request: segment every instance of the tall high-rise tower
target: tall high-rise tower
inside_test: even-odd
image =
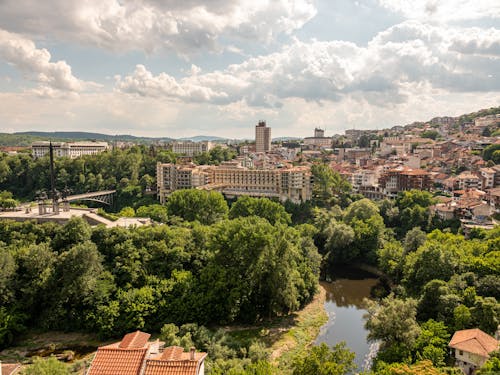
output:
[[[271,149],[271,128],[266,126],[266,122],[261,120],[256,126],[255,130],[256,152],[269,152]]]

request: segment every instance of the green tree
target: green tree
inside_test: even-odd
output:
[[[500,305],[495,298],[491,297],[477,297],[473,308],[471,308],[471,313],[476,325],[482,330],[490,334],[494,333],[498,327],[500,323]]]
[[[286,211],[283,205],[277,202],[274,202],[266,198],[255,198],[247,196],[243,196],[233,203],[229,212],[229,217],[230,219],[255,215],[266,219],[273,225],[277,223],[287,224],[287,225],[291,223],[291,217]]]
[[[404,252],[400,242],[396,241],[391,241],[385,243],[383,248],[379,249],[377,252],[378,264],[381,270],[390,277],[396,281],[400,280],[404,263]]]
[[[52,247],[57,250],[67,249],[74,245],[90,240],[91,232],[91,227],[83,218],[79,217],[72,217],[67,223],[62,226],[55,236],[52,243]]]
[[[14,293],[14,283],[17,267],[15,260],[8,249],[0,245],[0,306],[4,306],[6,303],[10,302],[13,297]]]
[[[355,370],[356,366],[354,363],[355,354],[346,348],[344,341],[332,347],[331,349],[324,343],[318,346],[314,346],[303,355],[296,358],[292,365],[293,375],[345,375],[350,373]]]
[[[406,233],[404,241],[404,247],[405,253],[408,253],[416,251],[419,247],[425,243],[427,237],[425,232],[424,232],[419,228],[421,227],[414,227]]]
[[[425,360],[423,359],[431,360],[434,365],[439,367],[444,366],[450,335],[445,324],[431,319],[422,324],[420,333],[415,343],[414,348],[417,354],[416,355],[419,360]]]
[[[484,148],[483,153],[483,158],[485,161],[492,160],[495,152],[500,150],[500,144],[492,144]],[[494,160],[494,162],[495,162],[497,163],[498,162]]]
[[[167,210],[170,215],[180,217],[188,221],[193,221],[197,220],[203,224],[212,224],[227,217],[229,211],[228,206],[221,193],[212,191],[208,192],[194,189],[188,189],[184,190],[179,190],[174,192],[170,195],[166,204]]]
[[[313,190],[313,200],[317,202],[318,205],[323,206],[331,206],[331,202],[333,197],[349,192],[351,188],[350,184],[337,172],[334,172],[327,164],[316,164],[312,166],[311,170],[314,179]]]
[[[148,217],[157,222],[164,223],[168,222],[168,212],[166,207],[162,205],[156,204],[152,204],[154,205],[140,206],[136,211],[136,217]]]
[[[355,232],[349,225],[339,222],[333,221],[326,229],[327,241],[325,247],[325,249],[328,253],[331,262],[340,264],[344,263],[348,263],[354,259],[357,254],[353,254],[350,247],[355,238]]]
[[[484,363],[477,373],[477,375],[496,375],[500,373],[500,351],[496,351],[490,354],[489,359]]]
[[[461,304],[456,307],[455,308],[453,312],[454,328],[456,331],[465,329],[472,328],[472,315],[469,308],[466,306],[462,304]]]
[[[23,314],[13,309],[8,309],[4,306],[0,306],[0,350],[8,346],[13,342],[15,337],[26,330],[24,323],[26,316]]]
[[[35,358],[33,364],[29,366],[24,370],[24,374],[29,375],[70,375],[69,369],[66,365],[60,362],[53,356],[46,359],[38,357]]]
[[[208,316],[217,321],[232,321],[236,320],[253,321],[260,318],[289,313],[297,308],[314,294],[318,275],[319,259],[314,256],[314,250],[310,254],[311,244],[304,247],[302,235],[297,229],[281,226],[273,226],[265,219],[253,216],[224,221],[216,225],[209,247],[215,256],[201,274],[201,295],[198,302],[205,304]]]
[[[384,347],[388,347],[394,344],[402,344],[409,348],[413,346],[420,332],[420,328],[417,323],[416,318],[416,313],[417,301],[413,299],[408,299],[404,300],[395,298],[393,293],[379,303],[372,301],[366,300],[367,306],[367,312],[365,316],[366,321],[365,326],[369,331],[368,340],[381,340]]]

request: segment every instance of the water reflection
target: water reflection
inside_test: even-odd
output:
[[[357,279],[352,279],[353,275],[345,275],[350,278],[338,278],[331,283],[323,282],[321,284],[326,291],[326,297],[325,308],[328,314],[329,318],[328,322],[322,328],[316,340],[316,344],[326,343],[330,346],[334,345],[339,342],[345,341],[349,349],[356,353],[356,357],[355,361],[359,371],[364,370],[370,365],[370,357],[376,353],[377,345],[370,345],[367,341],[367,331],[364,327],[364,322],[363,315],[365,312],[363,304],[363,298],[369,298],[372,287],[378,283],[378,279],[364,275],[360,276],[358,275]]]

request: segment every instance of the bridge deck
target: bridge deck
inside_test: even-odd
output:
[[[117,192],[115,191],[117,190],[110,190],[108,191],[103,191],[87,193],[75,195],[68,196],[65,200],[71,201],[84,199],[89,198],[98,197],[107,195],[111,195]]]

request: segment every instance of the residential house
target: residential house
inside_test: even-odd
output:
[[[467,375],[471,375],[487,361],[489,357],[489,354],[499,349],[499,341],[477,328],[458,331],[455,332],[448,346],[453,350],[456,363]]]
[[[151,335],[140,331],[136,331],[125,335],[121,341],[101,347],[99,347],[86,375],[200,375],[204,375],[204,361],[207,355],[206,353],[197,353],[194,347],[188,352],[184,352],[183,348],[174,346],[163,349],[163,343],[158,340],[154,341],[148,341]]]

